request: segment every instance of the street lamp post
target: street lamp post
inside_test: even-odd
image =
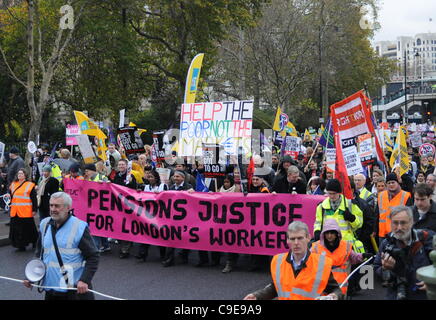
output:
[[[407,50],[405,50],[404,53],[404,85],[405,103],[405,109],[404,120],[404,124],[407,124],[408,122],[408,115],[407,96]]]

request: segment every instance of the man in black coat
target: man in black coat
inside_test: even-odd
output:
[[[307,185],[304,181],[300,176],[300,170],[295,166],[290,166],[287,170],[287,175],[279,178],[275,181],[273,186],[272,191],[278,193],[304,194],[306,194],[307,189]]]
[[[420,229],[428,229],[436,232],[436,203],[431,199],[433,192],[432,188],[426,184],[422,183],[423,184],[417,184],[414,191],[414,206],[412,207],[413,213],[413,217],[414,223],[413,228]]]
[[[40,221],[41,221],[45,218],[50,216],[50,208],[49,203],[51,195],[59,191],[59,181],[55,178],[51,176],[51,172],[52,168],[50,165],[45,165],[42,170],[42,175],[39,180],[38,183],[37,196]]]
[[[114,177],[112,183],[130,188],[136,191],[137,184],[134,176],[128,173],[128,161],[124,159],[120,159],[117,165],[118,171]],[[120,240],[120,249],[119,258],[122,259],[128,258],[130,254],[130,250],[133,244],[131,241]]]
[[[174,184],[172,184],[169,188],[170,191],[193,191],[192,185],[186,182],[185,181],[185,172],[178,170],[174,172],[173,177]],[[166,255],[164,260],[161,264],[165,267],[169,267],[174,265],[175,261],[175,248],[168,247],[166,251]],[[183,248],[179,254],[184,264],[188,263],[189,250]]]
[[[8,172],[7,176],[8,186],[10,185],[15,178],[16,174],[18,170],[25,167],[24,160],[19,156],[19,152],[18,148],[14,147],[12,147],[9,153],[10,160],[8,164]]]

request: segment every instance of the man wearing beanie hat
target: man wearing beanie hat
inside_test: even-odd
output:
[[[37,195],[39,214],[40,220],[50,216],[50,208],[49,203],[51,195],[59,191],[59,181],[55,178],[51,176],[52,167],[49,165],[45,165],[42,170],[42,174],[38,182]]]
[[[319,204],[316,210],[316,219],[314,225],[314,240],[316,241],[320,240],[320,235],[323,230],[324,224],[330,219],[334,219],[339,226],[343,240],[351,242],[354,251],[360,253],[365,252],[362,242],[356,239],[355,233],[363,225],[363,214],[360,208],[345,197],[342,193],[342,187],[338,179],[329,179],[326,186],[326,192],[328,196],[321,204]]]
[[[375,225],[378,230],[375,231],[379,238],[379,244],[383,239],[391,230],[391,223],[389,218],[390,212],[392,208],[401,205],[411,206],[413,205],[410,193],[402,190],[399,181],[398,177],[396,173],[393,172],[387,175],[386,180],[387,190],[383,191],[378,194],[376,210],[375,214],[377,221]]]
[[[89,181],[102,182],[108,182],[108,178],[102,174],[98,173],[97,172],[96,165],[92,163],[93,164],[86,164],[84,170],[84,179]]]
[[[17,147],[13,146],[10,150],[9,153],[9,157],[10,159],[8,165],[8,172],[7,176],[8,186],[12,183],[15,178],[16,174],[18,170],[25,167],[24,161],[19,155],[19,151]]]

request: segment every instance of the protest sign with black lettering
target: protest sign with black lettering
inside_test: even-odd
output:
[[[122,128],[118,129],[118,134],[120,141],[124,148],[126,153],[129,154],[141,153],[144,152],[144,146],[136,127],[125,127],[127,128]]]
[[[301,141],[302,141],[300,137],[288,136],[287,135],[284,139],[282,146],[282,155],[288,155],[292,157],[292,158],[296,160],[300,151],[301,151]]]
[[[288,224],[294,221],[303,221],[308,225],[310,234],[312,233],[317,205],[324,200],[324,196],[278,194],[274,196],[267,194],[215,193],[168,191],[157,194],[152,192],[140,192],[114,184],[65,179],[65,190],[73,199],[73,207],[75,216],[88,223],[92,235],[154,245],[197,250],[229,252],[249,254],[272,255],[288,251],[286,231]]]
[[[204,177],[209,178],[224,177],[226,173],[226,166],[220,160],[220,145],[214,144],[203,144],[203,156],[202,160],[204,165]]]
[[[359,157],[356,146],[352,146],[342,150],[343,152],[343,156],[348,175],[355,175],[363,172],[363,169],[362,164]]]

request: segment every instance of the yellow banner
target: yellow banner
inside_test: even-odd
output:
[[[191,63],[190,67],[188,71],[185,87],[185,93],[184,102],[185,104],[190,103],[195,103],[196,94],[197,92],[200,75],[204,54],[200,53],[195,56]]]
[[[399,166],[400,176],[408,172],[409,168],[409,159],[407,151],[407,147],[406,136],[404,131],[401,126],[398,131],[395,146],[390,159],[390,165],[392,169]]]

